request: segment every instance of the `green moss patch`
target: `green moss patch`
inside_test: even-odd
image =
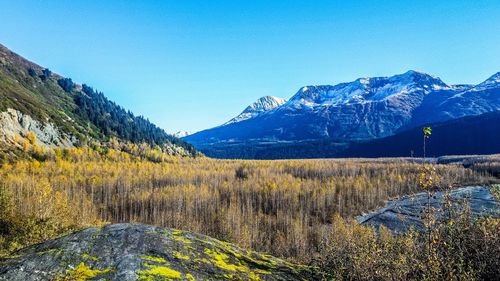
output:
[[[92,269],[88,267],[82,262],[74,269],[72,270],[67,270],[65,274],[62,276],[55,279],[53,280],[56,281],[84,281],[110,273],[114,271],[114,269],[102,269],[104,270],[96,269]]]

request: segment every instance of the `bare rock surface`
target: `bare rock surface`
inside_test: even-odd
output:
[[[408,230],[412,227],[417,230],[422,230],[424,226],[422,219],[427,203],[427,194],[424,192],[416,194],[402,197],[399,199],[387,202],[386,206],[368,214],[360,216],[356,219],[360,224],[369,225],[377,227],[383,225],[389,229],[396,232],[403,232]],[[469,186],[456,189],[449,192],[449,198],[453,205],[459,209],[461,209],[468,204],[472,215],[476,217],[483,216],[495,217],[496,218],[500,217],[500,208],[498,199],[492,193],[491,188],[480,186]],[[441,211],[445,197],[445,192],[436,192],[430,201],[432,207],[437,217],[442,219],[443,215]]]
[[[30,132],[32,132],[37,136],[37,144],[52,147],[60,146],[61,147],[72,147],[77,140],[63,133],[53,124],[49,122],[44,123],[34,119],[30,116],[19,111],[10,108],[4,112],[0,112],[0,141],[8,142],[14,139],[16,135],[25,136]]]
[[[89,228],[75,233],[26,248],[16,253],[11,258],[0,260],[0,280],[22,280],[26,281],[37,280],[118,280],[122,281],[137,280],[302,280],[314,280],[311,269],[307,267],[294,265],[270,256],[240,249],[234,245],[194,233],[140,224],[114,224],[99,228]]]

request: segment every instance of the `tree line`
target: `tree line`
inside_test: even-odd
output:
[[[173,136],[168,134],[162,129],[158,127],[142,116],[136,116],[131,112],[126,110],[122,107],[107,99],[102,92],[96,91],[90,86],[83,84],[81,92],[77,91],[74,98],[75,102],[78,107],[75,109],[75,113],[85,119],[90,121],[106,136],[114,136],[126,141],[137,143],[145,142],[153,146],[169,143],[179,146],[194,154],[196,150],[193,146]]]

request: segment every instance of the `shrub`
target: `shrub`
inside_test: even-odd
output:
[[[86,195],[79,191],[80,199],[70,197],[66,191],[55,189],[48,180],[41,178],[17,178],[10,175],[3,175],[0,184],[0,256],[24,246],[46,240],[86,225],[98,224],[99,222],[91,211],[92,207]],[[35,161],[27,167],[35,175],[42,167],[40,162]],[[15,196],[7,187],[15,187]]]
[[[48,68],[46,68],[42,71],[42,75],[39,77],[44,81],[45,81],[51,77],[52,73]]]
[[[437,225],[432,237],[432,246],[430,254],[427,242],[427,234],[413,231],[402,234],[393,234],[382,226],[378,232],[373,228],[360,225],[355,222],[349,222],[336,215],[333,220],[333,227],[329,235],[324,237],[312,265],[319,266],[323,276],[337,280],[495,280],[500,274],[500,220],[488,218],[476,220],[472,218],[469,212],[465,210],[457,215]]]
[[[32,68],[30,67],[28,70],[28,74],[32,77],[36,77],[37,75],[36,71]]]
[[[240,180],[245,180],[249,178],[250,172],[249,167],[242,165],[243,166],[239,166],[235,171],[235,177]]]

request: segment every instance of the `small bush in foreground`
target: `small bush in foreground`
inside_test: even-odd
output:
[[[312,264],[319,267],[325,279],[333,278],[337,280],[497,280],[500,273],[500,220],[487,218],[473,220],[468,212],[464,211],[459,216],[445,221],[437,226],[432,234],[432,245],[430,255],[427,240],[427,233],[420,233],[413,231],[402,234],[393,234],[382,226],[378,231],[373,228],[346,221],[336,214],[334,218],[334,228],[321,242],[318,254]]]

